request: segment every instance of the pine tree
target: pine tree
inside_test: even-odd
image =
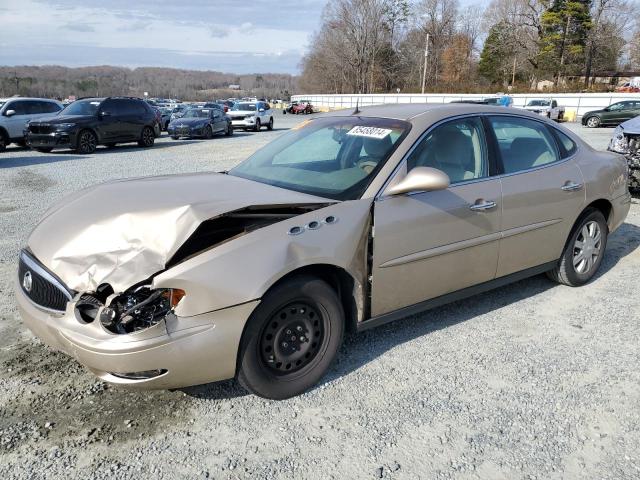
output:
[[[586,44],[589,31],[591,27],[590,0],[553,0],[541,16],[542,33],[540,40],[539,64],[542,69],[553,76],[556,82],[564,75],[581,72],[584,65]]]

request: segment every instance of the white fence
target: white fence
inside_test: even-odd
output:
[[[357,102],[360,106],[386,104],[411,103],[446,103],[456,100],[476,100],[493,95],[489,94],[484,95],[472,94],[349,94],[347,95],[294,95],[291,100],[309,100],[314,106],[332,109],[349,108],[355,108]],[[584,93],[566,94],[517,94],[511,95],[514,101],[514,106],[518,107],[523,106],[531,99],[555,98],[560,105],[566,107],[566,111],[580,116],[589,111],[603,108],[613,103],[625,100],[640,100],[640,93]]]

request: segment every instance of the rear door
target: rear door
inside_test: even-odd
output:
[[[117,101],[117,99],[107,99],[101,105],[98,114],[98,120],[99,118],[97,129],[98,129],[103,142],[112,142],[119,141],[122,135],[121,114],[120,105]]]
[[[372,317],[494,279],[496,272],[501,220],[500,179],[492,176],[488,150],[482,122],[478,117],[472,116],[447,122],[427,132],[410,153],[402,167],[405,173],[416,167],[431,167],[440,169],[450,176],[451,186],[446,190],[415,193],[378,199],[374,205],[374,224],[372,284]]]
[[[488,120],[498,144],[499,158],[502,164],[502,235],[497,273],[499,277],[524,270],[557,260],[560,256],[572,227],[583,207],[585,200],[584,178],[572,157],[576,147],[568,149],[558,141],[561,134],[567,142],[573,143],[570,139],[542,121],[507,115],[501,116],[490,116]]]
[[[213,120],[212,119],[213,129],[214,132],[221,132],[225,130],[226,126],[226,122],[224,112],[222,109],[217,108],[213,108],[211,113]]]

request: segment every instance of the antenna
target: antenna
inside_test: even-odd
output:
[[[361,111],[359,109],[359,99],[358,97],[356,104],[355,110],[352,113],[352,115],[355,115],[361,113]]]

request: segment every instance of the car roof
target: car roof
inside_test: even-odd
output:
[[[10,101],[19,100],[40,101],[47,101],[57,103],[62,103],[59,101],[54,99],[35,97],[10,97],[8,98],[0,98],[0,101],[6,102]]]
[[[358,107],[359,112],[357,115],[364,117],[380,117],[408,121],[412,123],[421,123],[422,120],[433,122],[460,115],[488,113],[514,114],[537,119],[541,119],[539,115],[530,113],[523,109],[480,104],[451,103],[439,104],[387,104]],[[324,116],[350,116],[354,115],[355,108],[349,108],[330,112]]]

